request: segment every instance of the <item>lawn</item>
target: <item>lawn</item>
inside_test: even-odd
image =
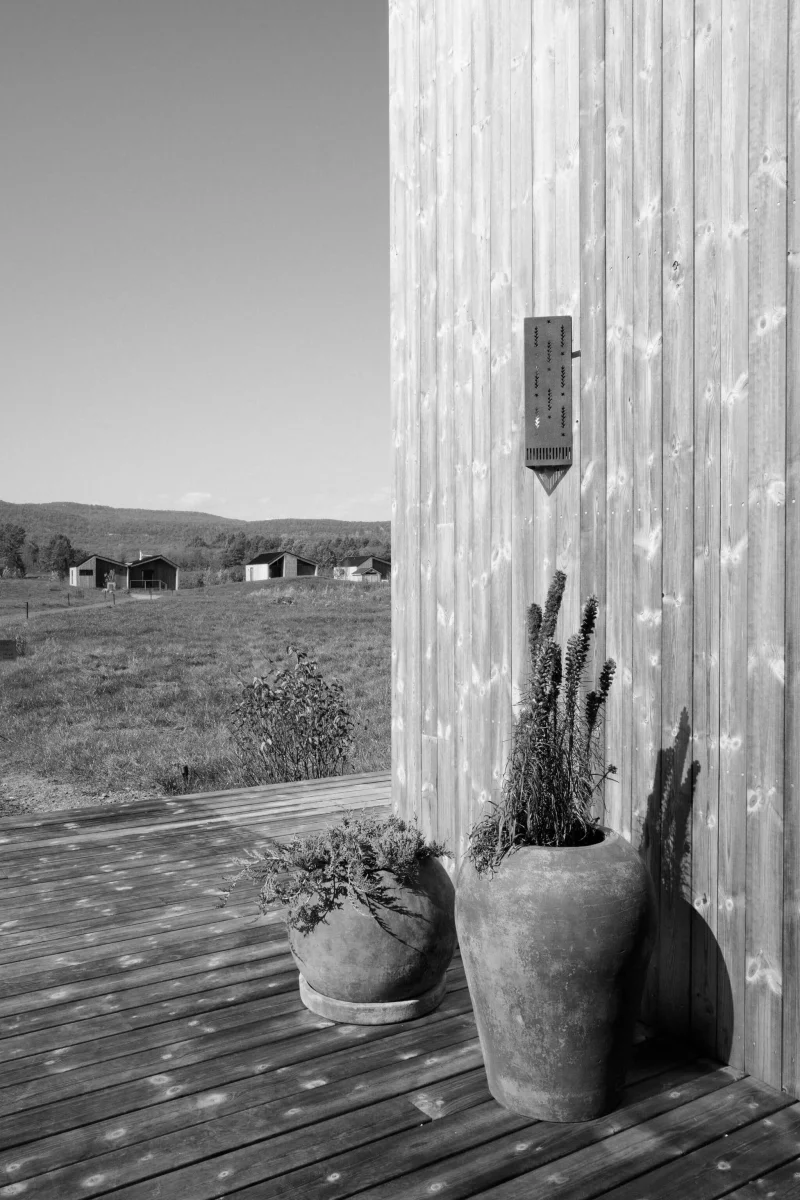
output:
[[[288,663],[287,646],[294,645],[315,657],[324,676],[341,680],[357,729],[351,768],[357,771],[386,769],[390,759],[390,601],[389,588],[314,579],[220,586],[94,606],[85,601],[84,611],[53,610],[21,624],[0,606],[0,637],[22,636],[26,653],[15,662],[0,663],[0,776],[26,776],[66,784],[112,799],[122,793],[198,791],[235,787],[239,783],[228,724],[242,682],[277,670]]]
[[[108,598],[102,589],[70,588],[66,582],[61,582],[48,576],[34,577],[19,579],[0,579],[0,627],[6,630],[10,624],[16,626],[26,621],[26,609],[31,618],[38,617],[45,612],[82,608],[106,602]]]

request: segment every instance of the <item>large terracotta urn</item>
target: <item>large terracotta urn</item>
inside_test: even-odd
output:
[[[492,873],[479,874],[467,859],[461,868],[456,886],[456,922],[461,952],[474,1009],[491,1093],[502,1105],[517,1113],[549,1121],[590,1121],[614,1108],[619,1101],[632,1046],[647,967],[656,936],[656,903],[653,885],[646,867],[632,847],[618,834],[605,828],[596,843],[573,848],[521,847],[509,853]]]

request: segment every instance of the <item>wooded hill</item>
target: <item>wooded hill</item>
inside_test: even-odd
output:
[[[229,560],[233,543],[244,555],[262,549],[288,548],[328,564],[350,554],[390,554],[390,522],[360,522],[306,518],[246,521],[198,512],[117,508],[68,502],[37,504],[16,504],[0,501],[0,523],[24,527],[27,542],[45,546],[58,533],[88,553],[103,553],[120,560],[137,556],[139,551],[162,552],[185,566],[219,566],[227,547]]]

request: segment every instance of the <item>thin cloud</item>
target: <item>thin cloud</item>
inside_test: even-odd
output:
[[[190,491],[181,496],[176,503],[177,509],[188,510],[196,510],[203,509],[212,498],[212,494],[207,492],[194,491]]]

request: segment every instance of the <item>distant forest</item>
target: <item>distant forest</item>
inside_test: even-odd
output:
[[[184,568],[232,568],[241,566],[260,552],[286,549],[312,560],[327,570],[351,555],[391,557],[390,522],[352,522],[332,520],[287,519],[250,522],[238,521],[203,513],[114,508],[70,503],[48,504],[13,504],[0,501],[0,568],[8,574],[54,571],[61,575],[91,554],[104,554],[119,561],[131,561],[143,553],[162,553]]]

